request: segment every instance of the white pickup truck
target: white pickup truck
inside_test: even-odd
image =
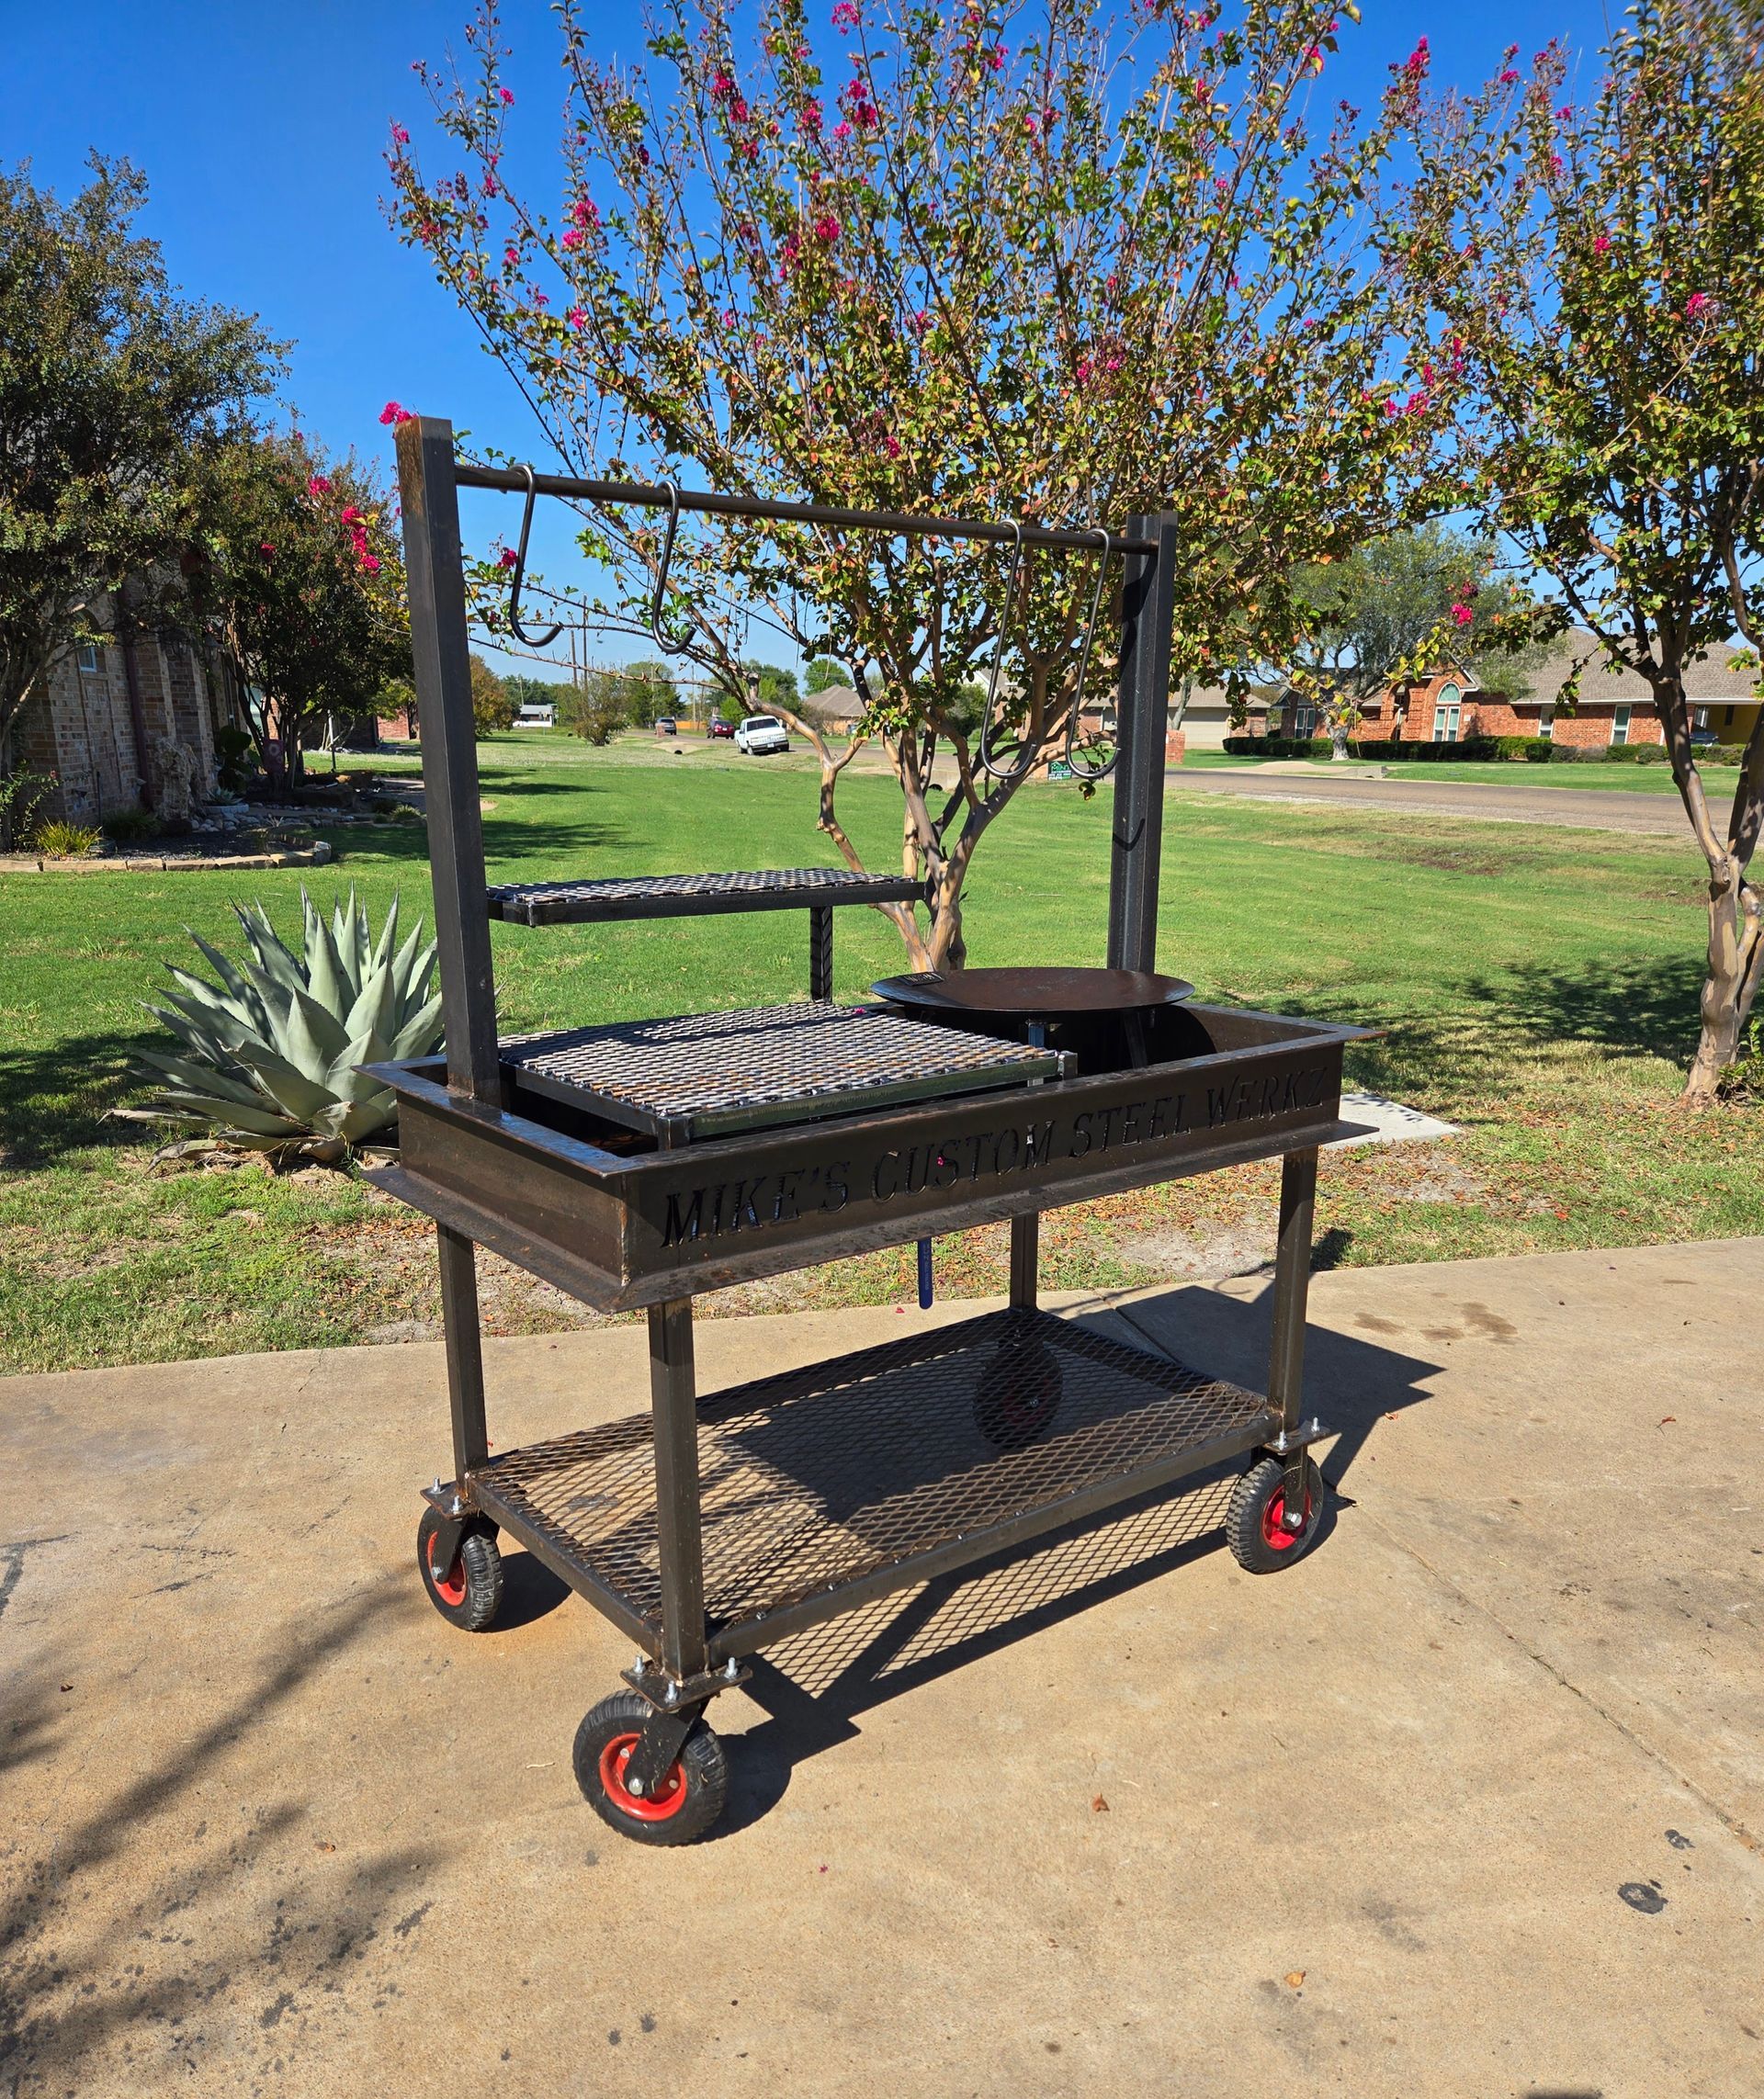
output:
[[[773,715],[757,714],[744,718],[736,729],[734,740],[739,750],[749,755],[761,755],[772,752],[787,752],[790,747],[786,726]]]

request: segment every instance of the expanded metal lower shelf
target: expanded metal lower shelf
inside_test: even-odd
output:
[[[1265,1398],[1037,1310],[1002,1311],[707,1396],[698,1403],[705,1598],[714,1660],[750,1652],[865,1600],[980,1557],[1259,1444],[1277,1428]],[[653,1651],[661,1634],[661,1580],[650,1418],[646,1414],[507,1452],[471,1475],[476,1503],[594,1596]]]

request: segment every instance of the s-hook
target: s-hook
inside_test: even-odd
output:
[[[1101,549],[1092,603],[1080,660],[1079,671],[1062,756],[1076,778],[1093,783],[1110,776],[1119,757],[1119,742],[1106,764],[1093,767],[1076,757],[1076,739],[1095,628],[1112,551],[1112,536],[1107,530],[1099,528]]]
[[[513,637],[525,647],[539,649],[548,647],[562,630],[561,624],[553,626],[542,637],[529,637],[522,627],[519,616],[519,599],[536,499],[535,475],[531,464],[524,464],[521,469],[526,481],[526,496],[517,551],[511,582],[507,621]]]
[[[986,701],[977,742],[977,753],[983,770],[991,777],[1012,783],[1023,777],[1035,763],[1035,747],[1025,739],[1022,762],[1011,768],[995,763],[994,719],[1003,654],[1008,640],[1018,588],[1023,555],[1023,527],[1020,519],[1013,522],[1014,539],[1013,553],[1003,609],[990,669]]]
[[[661,623],[680,511],[680,500],[678,487],[671,480],[663,483],[669,501],[669,513],[651,605],[650,623],[653,638],[658,648],[666,655],[683,655],[690,647],[696,621],[683,640],[673,641],[664,635]]]

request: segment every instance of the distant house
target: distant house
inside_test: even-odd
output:
[[[1476,738],[1514,737],[1541,738],[1576,748],[1593,749],[1664,741],[1663,729],[1648,683],[1634,671],[1608,672],[1593,636],[1576,630],[1559,640],[1545,661],[1523,673],[1530,694],[1514,699],[1486,691],[1472,667],[1452,663],[1408,687],[1385,689],[1361,702],[1362,721],[1353,732],[1354,740],[1452,743]],[[1755,673],[1735,663],[1738,651],[1726,647],[1701,659],[1686,676],[1693,731],[1700,740],[1738,744],[1748,739],[1761,705]],[[1271,734],[1297,738],[1323,734],[1317,707],[1288,690],[1269,714]],[[1556,702],[1559,689],[1582,662],[1578,703],[1570,714]],[[1490,677],[1501,667],[1497,658],[1487,665]]]
[[[791,711],[822,731],[848,737],[855,733],[863,717],[865,703],[853,686],[835,684],[801,697],[792,704]]]
[[[215,788],[215,731],[226,726],[244,726],[243,697],[229,664],[179,632],[169,630],[68,649],[54,660],[34,695],[0,742],[0,771],[53,773],[58,786],[39,811],[42,817],[94,825],[115,811],[144,806],[177,813]]]
[[[549,728],[555,727],[557,711],[554,703],[536,703],[520,705],[515,712],[513,727],[516,728]]]

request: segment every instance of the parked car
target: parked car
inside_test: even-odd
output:
[[[785,725],[772,715],[758,714],[745,717],[735,731],[734,739],[738,750],[749,755],[759,755],[775,752],[787,752],[790,747]]]
[[[677,724],[673,717],[659,717],[654,724],[655,734],[660,737],[673,737],[677,735]]]
[[[719,717],[714,717],[707,723],[706,733],[707,739],[732,739],[737,733],[734,725]]]

